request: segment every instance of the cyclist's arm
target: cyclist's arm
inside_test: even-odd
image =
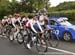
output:
[[[19,19],[18,20],[18,21],[20,25],[21,27],[22,25]]]
[[[15,21],[13,18],[11,21],[14,28],[16,28]]]
[[[41,31],[42,32],[43,32],[42,28],[38,20],[37,22],[38,26]]]
[[[32,20],[30,23],[32,31],[33,30],[36,34],[37,32],[33,26]]]
[[[3,18],[2,20],[2,25],[3,23]]]

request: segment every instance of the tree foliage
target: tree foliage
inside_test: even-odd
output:
[[[56,16],[54,17],[59,16],[64,16],[68,18],[69,18],[70,21],[75,21],[75,2],[63,2],[65,3],[60,3],[59,5],[55,7],[51,7],[49,10],[49,14],[52,16]]]
[[[56,7],[52,7],[50,8],[50,12],[53,11],[60,11],[65,10],[63,11],[68,10],[75,10],[75,1],[71,2],[67,2],[61,3],[57,6]]]
[[[39,10],[45,7],[46,7],[46,1],[48,2],[47,4],[49,8],[49,1],[48,3],[49,0],[48,1],[46,0],[22,0],[19,2],[15,0],[12,0],[10,3],[9,0],[0,0],[0,17],[4,16],[5,15],[12,14],[16,12],[20,12],[31,13],[35,10]]]
[[[49,0],[21,0],[21,4],[23,6],[23,9],[29,10],[27,12],[29,11],[29,12],[33,12],[33,10],[39,10],[46,7],[46,5],[49,7],[50,6],[50,3],[48,2]],[[47,5],[46,2],[47,2]],[[26,11],[25,12],[26,12]]]

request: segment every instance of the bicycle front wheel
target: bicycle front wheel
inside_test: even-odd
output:
[[[51,31],[49,38],[48,37],[48,41],[50,45],[50,46],[55,48],[56,47],[59,45],[59,39],[58,35],[52,32]]]
[[[14,35],[11,31],[8,38],[10,41],[11,42],[15,41],[14,40]]]
[[[40,35],[38,37],[37,35],[36,47],[37,51],[40,52],[47,52],[47,47],[48,49],[46,38],[44,36],[44,40]]]
[[[17,35],[17,42],[20,44],[22,44],[24,41],[23,35],[20,31]]]

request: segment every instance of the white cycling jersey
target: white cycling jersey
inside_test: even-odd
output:
[[[16,28],[16,24],[14,23],[18,22],[21,26],[20,18],[17,18],[17,20],[14,16],[13,18],[8,18],[9,23],[8,21],[8,23],[12,24],[14,28]]]
[[[42,15],[39,17],[40,25],[44,25],[45,23],[44,19],[44,15]]]
[[[8,19],[2,19],[2,24],[6,24],[4,23],[8,22]]]

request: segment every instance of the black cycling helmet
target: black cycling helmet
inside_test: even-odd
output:
[[[33,15],[28,15],[28,18],[31,19],[33,18]]]

